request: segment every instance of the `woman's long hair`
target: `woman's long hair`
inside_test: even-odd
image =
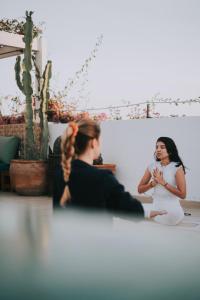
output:
[[[72,159],[79,155],[83,154],[86,150],[88,146],[90,140],[95,139],[99,140],[100,132],[100,127],[97,122],[90,119],[86,119],[78,122],[70,122],[61,139],[61,163],[63,171],[64,179],[66,183],[68,182],[71,171],[71,163]],[[71,197],[70,194],[69,189],[66,185],[63,195],[59,204],[63,205],[67,202],[69,202]]]
[[[159,137],[157,140],[157,142],[163,142],[165,145],[167,152],[169,156],[169,160],[172,162],[178,163],[176,165],[176,167],[182,166],[183,168],[184,174],[185,172],[185,167],[179,155],[178,150],[175,143],[172,138],[166,137]],[[156,155],[156,160],[159,161],[159,160]]]

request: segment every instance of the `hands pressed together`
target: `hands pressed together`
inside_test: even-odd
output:
[[[166,183],[163,177],[163,172],[161,171],[157,168],[153,171],[153,180],[151,182],[151,186],[154,187],[158,184],[163,185],[163,187]],[[164,210],[160,211],[156,211],[152,210],[150,213],[150,218],[153,218],[160,215],[164,215],[167,214],[167,211]]]
[[[163,185],[163,187],[166,183],[163,177],[163,172],[161,171],[157,168],[153,171],[153,180],[151,182],[152,187],[154,187],[158,184]]]

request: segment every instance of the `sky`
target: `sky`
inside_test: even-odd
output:
[[[176,99],[181,98],[182,100],[200,97],[200,20],[199,16],[200,6],[200,0],[142,0],[138,1],[132,0],[70,0],[66,1],[62,0],[52,1],[42,0],[26,1],[28,0],[8,1],[0,0],[0,18],[16,18],[22,20],[26,10],[34,10],[33,20],[36,25],[43,21],[44,38],[47,46],[47,59],[51,59],[53,63],[53,75],[51,86],[54,91],[62,90],[68,81],[80,68],[93,49],[98,37],[102,34],[103,40],[96,57],[91,64],[88,70],[88,79],[80,105],[82,107],[99,107],[113,105],[121,105],[125,103],[136,103],[150,100],[158,93],[159,97]],[[14,79],[14,66],[15,58],[0,59],[0,95],[20,95]],[[200,115],[200,104],[193,106],[192,113]]]

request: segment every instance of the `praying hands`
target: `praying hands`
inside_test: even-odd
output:
[[[163,177],[163,173],[161,170],[160,172],[158,168],[156,168],[153,172],[153,176],[154,180],[156,183],[164,186],[165,185],[165,181]]]

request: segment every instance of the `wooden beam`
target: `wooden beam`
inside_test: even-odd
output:
[[[23,41],[23,35],[16,34],[10,33],[4,31],[0,31],[0,45],[5,46],[13,47],[21,49],[24,49],[25,47],[25,45]],[[32,49],[34,51],[38,51],[38,38],[36,38],[33,40]]]
[[[19,50],[15,50],[3,53],[0,53],[0,59],[6,58],[14,56],[18,56],[18,55],[22,54],[23,49],[22,51],[21,49]]]

